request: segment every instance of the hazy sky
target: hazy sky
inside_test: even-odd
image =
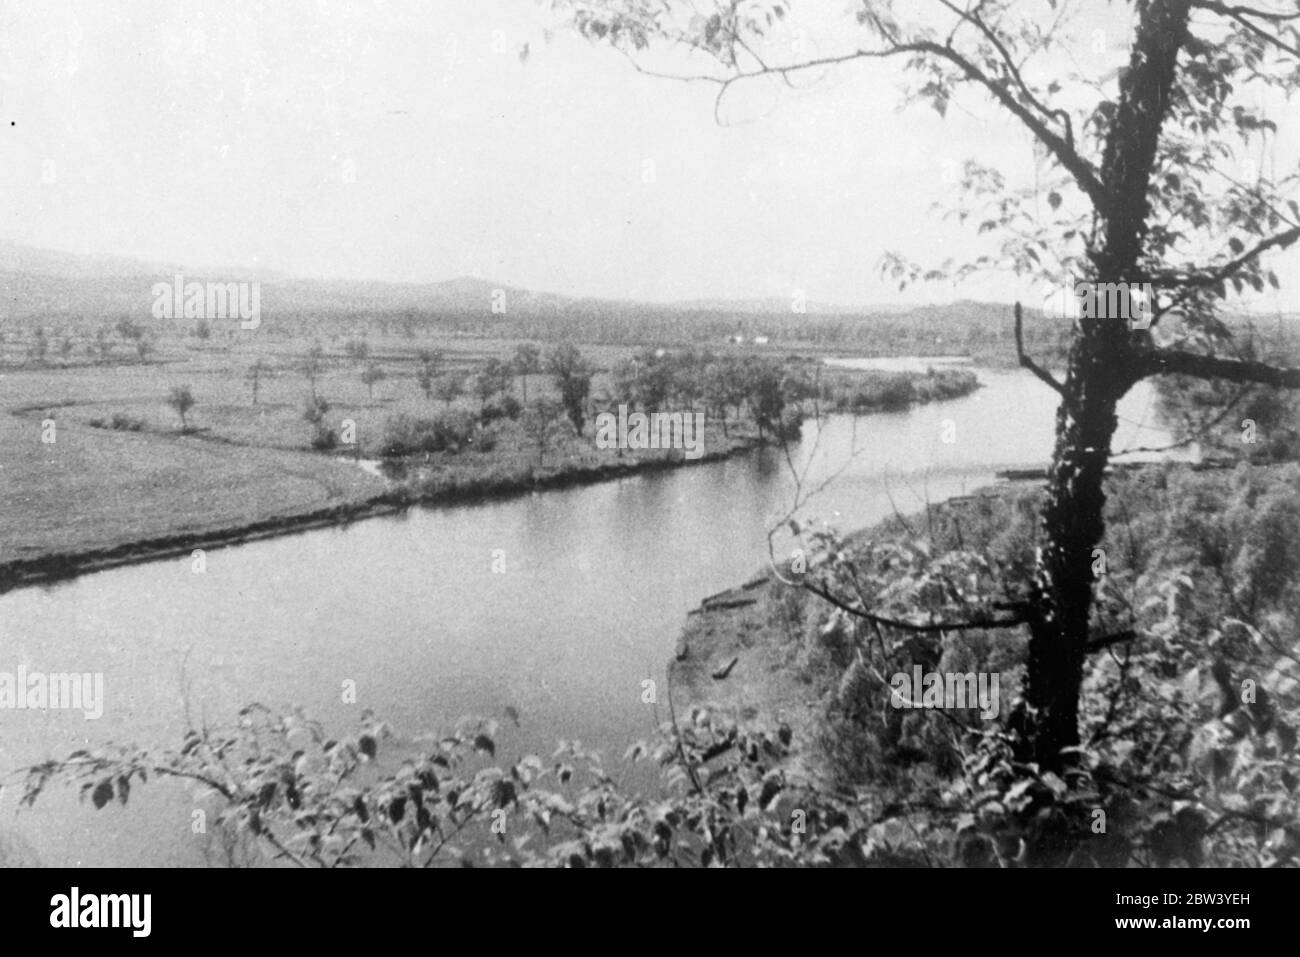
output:
[[[712,87],[641,77],[618,55],[565,33],[543,40],[550,19],[536,0],[435,0],[431,2],[31,2],[0,5],[0,237],[41,247],[208,265],[257,266],[309,276],[429,281],[467,274],[551,292],[650,299],[788,296],[799,288],[813,301],[854,303],[906,299],[877,277],[877,261],[886,247],[931,260],[969,256],[979,248],[970,228],[941,222],[930,206],[952,195],[943,174],[971,155],[1033,183],[1037,165],[1029,139],[974,96],[941,118],[924,106],[897,112],[896,67],[878,63],[839,70],[798,91],[757,84],[723,103],[730,125],[715,123]],[[994,277],[968,285],[929,287],[921,299],[1012,298],[1025,290]],[[1112,59],[1129,37],[1113,28],[1096,60]],[[841,0],[816,0],[813,6],[838,16]],[[1286,272],[1300,277],[1300,257],[1289,255]],[[1282,302],[1295,309],[1300,295],[1293,285]]]

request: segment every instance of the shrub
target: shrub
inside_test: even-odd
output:
[[[916,394],[916,401],[927,402],[962,397],[979,389],[979,380],[972,371],[961,369],[939,369],[929,368],[924,378],[915,379],[912,383]]]
[[[320,425],[323,421],[330,408],[329,402],[318,396],[311,396],[307,401],[303,413],[304,420],[315,425]]]
[[[786,441],[797,441],[802,437],[803,421],[802,414],[796,409],[792,408],[784,411],[780,425],[779,438]]]
[[[188,386],[175,386],[170,391],[165,402],[177,413],[180,420],[182,433],[188,432],[187,414],[196,402],[191,391]]]
[[[886,411],[901,411],[909,408],[916,399],[916,390],[910,378],[903,376],[891,378],[884,383],[878,394],[878,407]]]
[[[469,444],[476,450],[483,453],[490,452],[496,448],[500,438],[500,429],[496,424],[479,427],[469,439]]]
[[[829,397],[840,408],[859,414],[881,411],[892,412],[905,410],[915,404],[962,397],[977,390],[980,384],[974,373],[967,370],[931,369],[923,377],[906,373],[870,372],[838,384],[823,384],[823,398]]]
[[[91,418],[88,423],[92,428],[109,429],[120,431],[141,431],[144,426],[144,421],[121,412],[113,413],[111,418],[106,420],[101,417]]]
[[[386,424],[381,453],[386,456],[403,456],[421,453],[448,452],[457,453],[473,442],[478,426],[473,417],[465,412],[453,411],[429,418],[413,416],[403,413],[389,419]]]
[[[497,420],[506,419],[513,421],[518,419],[522,412],[523,407],[519,400],[512,395],[505,393],[500,393],[483,407],[481,418],[482,423],[486,425]]]

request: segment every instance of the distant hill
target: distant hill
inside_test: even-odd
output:
[[[880,355],[964,354],[1001,362],[1011,360],[1012,310],[1009,304],[965,300],[941,305],[915,306],[886,305],[848,306],[809,303],[805,313],[794,313],[790,302],[776,299],[719,300],[709,299],[662,303],[575,297],[527,290],[472,276],[424,284],[368,281],[314,280],[249,269],[192,268],[171,263],[149,263],[118,257],[83,256],[0,242],[0,322],[89,328],[124,317],[150,322],[154,284],[181,275],[188,281],[259,281],[262,319],[273,335],[313,339],[325,334],[362,334],[370,323],[415,335],[420,328],[435,334],[640,345],[725,345],[737,332],[750,346],[758,336],[774,344],[820,347]],[[1060,357],[1069,332],[1069,321],[1048,317],[1032,307],[1025,312],[1025,344],[1045,362]],[[1283,318],[1283,327],[1300,327],[1300,316]]]
[[[291,304],[296,308],[339,311],[415,309],[459,313],[489,312],[499,296],[504,313],[543,316],[575,312],[707,314],[729,314],[737,317],[792,316],[791,301],[773,298],[737,300],[707,299],[652,303],[569,296],[528,290],[476,277],[460,277],[440,282],[424,283],[308,279],[255,269],[189,266],[178,263],[141,261],[122,257],[93,256],[34,248],[0,241],[0,316],[15,317],[88,310],[99,313],[133,312],[150,303],[153,284],[182,274],[187,281],[260,281],[264,309]],[[853,306],[808,302],[806,315],[899,315],[915,311],[913,307],[894,305]]]
[[[0,272],[77,279],[106,279],[141,276],[174,269],[173,266],[148,263],[123,257],[91,256],[25,246],[0,240]]]
[[[129,314],[147,319],[154,285],[182,274],[186,281],[259,281],[264,312],[277,308],[325,310],[331,312],[377,310],[430,310],[444,312],[490,312],[495,297],[503,292],[506,311],[540,315],[561,313],[578,305],[605,309],[606,303],[520,289],[478,278],[463,277],[435,283],[417,284],[387,282],[302,279],[267,270],[196,266],[51,251],[0,241],[0,319],[90,313],[105,315]]]
[[[703,312],[734,312],[749,315],[786,315],[792,313],[793,298],[767,298],[738,300],[710,299],[680,300],[665,305],[686,311]],[[805,313],[813,315],[840,315],[852,313],[885,314],[894,314],[907,311],[912,307],[896,304],[849,305],[821,303],[813,301],[804,302]]]

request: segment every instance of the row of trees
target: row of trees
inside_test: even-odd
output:
[[[686,350],[675,352],[647,349],[613,367],[609,389],[593,400],[592,383],[596,368],[575,345],[563,343],[544,353],[537,345],[522,343],[510,359],[490,358],[472,376],[459,370],[444,370],[445,357],[440,351],[420,350],[416,382],[427,399],[442,401],[447,408],[466,393],[478,399],[480,420],[504,416],[515,420],[527,408],[536,435],[554,437],[553,421],[556,407],[567,418],[575,433],[582,435],[593,406],[611,407],[620,403],[646,410],[695,409],[701,405],[727,429],[729,414],[738,419],[746,403],[761,432],[779,433],[787,409],[818,392],[816,383],[805,370],[767,358],[718,356],[708,351]],[[296,367],[310,385],[305,418],[319,429],[327,406],[317,387],[328,360],[323,346],[313,345]],[[375,386],[389,377],[382,365],[372,360],[365,340],[350,340],[343,349],[352,360],[364,363],[359,376],[373,401]],[[275,372],[272,364],[260,356],[245,371],[253,405],[259,404],[263,382]],[[142,359],[150,352],[144,328],[123,319],[114,330],[125,340],[135,343]],[[529,402],[529,379],[542,373],[549,377],[558,400],[540,397]],[[518,383],[518,401],[511,393]]]
[[[424,421],[401,415],[390,424],[384,447],[387,454],[408,454],[412,451],[455,451],[471,445],[483,450],[495,444],[495,433],[486,431],[497,418],[519,420],[525,439],[537,449],[539,465],[544,464],[546,451],[565,435],[582,432],[593,369],[576,347],[566,344],[555,347],[544,357],[537,345],[521,343],[509,361],[492,357],[471,377],[457,370],[438,375],[443,359],[441,353],[423,350],[418,355],[417,381],[427,399],[440,398],[446,406],[441,420]],[[451,403],[465,393],[472,393],[479,403],[476,435],[470,438],[464,426],[449,419]],[[552,375],[560,400],[542,395],[528,401],[528,377],[546,372]],[[522,401],[510,393],[518,379]]]
[[[805,367],[765,358],[718,356],[710,352],[646,350],[614,366],[607,387],[598,395],[593,395],[594,365],[575,345],[565,343],[544,352],[529,344],[520,345],[511,361],[493,358],[482,365],[468,387],[479,404],[479,424],[485,427],[498,417],[519,420],[528,442],[535,446],[541,463],[547,450],[563,435],[583,434],[592,411],[613,410],[618,404],[649,411],[693,411],[701,408],[721,421],[726,435],[729,414],[739,418],[747,407],[761,434],[789,435],[801,414],[803,400],[820,395],[820,385]],[[466,389],[467,376],[435,374],[440,356],[422,353],[418,380],[427,397],[442,397],[448,405]],[[528,397],[529,375],[546,374],[555,394]],[[412,443],[398,440],[388,444],[395,449],[408,448]],[[522,402],[511,393],[517,379]],[[411,432],[409,420],[398,431]]]
[[[105,362],[112,357],[115,347],[120,343],[135,353],[139,362],[145,362],[155,351],[154,342],[146,327],[125,317],[118,320],[114,326],[101,325],[95,331],[93,340],[84,346],[85,355]],[[47,363],[54,354],[65,362],[71,360],[77,348],[77,338],[71,331],[53,335],[43,326],[36,326],[26,346],[27,361],[40,365]]]
[[[423,349],[417,353],[418,366],[415,382],[428,400],[438,399],[449,405],[458,398],[472,390],[482,405],[497,394],[508,390],[516,377],[520,378],[523,401],[528,402],[528,377],[542,371],[540,350],[532,344],[520,344],[511,360],[491,359],[471,378],[468,374],[455,370],[444,370],[445,356],[439,351]],[[370,359],[369,344],[363,339],[353,339],[344,344],[344,351],[350,359],[364,364],[360,376],[372,399],[374,386],[388,378],[388,373],[379,362]],[[312,397],[316,397],[318,382],[325,369],[327,356],[323,347],[317,342],[296,365],[296,370],[307,379]],[[253,405],[258,403],[262,381],[273,373],[273,368],[264,358],[258,358],[248,368],[245,378],[251,389]]]
[[[760,432],[779,435],[789,428],[791,416],[806,399],[818,399],[825,394],[816,369],[767,357],[717,355],[710,351],[646,349],[617,364],[612,371],[611,400],[647,411],[674,409],[693,410],[702,405],[710,417],[720,422],[726,435],[729,415],[739,420],[746,405]]]

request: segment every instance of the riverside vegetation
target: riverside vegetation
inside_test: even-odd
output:
[[[436,747],[393,732],[372,714],[351,734],[333,735],[304,714],[250,707],[231,726],[195,729],[173,749],[94,747],[29,769],[23,795],[32,803],[51,785],[71,781],[94,808],[128,802],[133,787],[163,778],[187,782],[213,814],[228,864],[287,862],[305,866],[403,864],[652,865],[857,865],[1185,864],[1268,865],[1290,862],[1296,852],[1294,754],[1298,696],[1286,642],[1299,608],[1300,469],[1271,464],[1273,443],[1249,443],[1193,391],[1164,392],[1166,413],[1207,444],[1217,423],[1216,450],[1241,460],[1230,469],[1202,473],[1174,464],[1114,472],[1108,483],[1108,530],[1098,591],[1098,632],[1125,636],[1093,657],[1085,687],[1079,770],[1068,776],[1016,759],[1006,731],[963,714],[889,709],[888,674],[921,661],[933,670],[999,673],[1008,699],[1023,687],[1025,629],[911,630],[953,615],[998,617],[997,605],[1031,572],[1041,491],[1016,487],[949,503],[843,540],[829,533],[808,536],[805,573],[788,566],[761,587],[743,642],[768,647],[802,712],[779,713],[717,702],[717,682],[690,670],[706,648],[675,664],[678,712],[658,740],[630,744],[625,757],[660,765],[663,789],[627,790],[599,755],[565,742],[553,753],[498,760],[494,721],[473,719],[436,737]],[[1291,400],[1285,393],[1256,387],[1240,399],[1267,435],[1285,437]],[[845,376],[780,392],[837,409],[875,377]],[[826,602],[820,593],[857,595],[888,623],[869,622]],[[638,360],[670,371],[685,365],[667,353]],[[810,370],[789,362],[782,377]]]
[[[1094,656],[1086,683],[1080,769],[1068,778],[1015,759],[1007,732],[971,713],[897,710],[889,707],[888,675],[919,662],[933,671],[998,673],[1009,698],[1023,685],[1025,630],[913,631],[956,610],[995,617],[1006,587],[1031,571],[1041,490],[1015,485],[971,495],[842,539],[829,532],[810,534],[804,573],[787,564],[750,594],[757,598],[738,625],[739,645],[766,650],[773,680],[787,686],[763,702],[731,702],[701,664],[719,656],[696,644],[673,666],[676,712],[657,740],[631,743],[623,757],[660,766],[663,787],[628,790],[600,755],[564,741],[550,754],[498,755],[495,720],[471,719],[428,738],[395,733],[370,713],[351,734],[334,735],[304,714],[250,706],[229,726],[191,730],[175,749],[96,747],[29,769],[23,795],[32,803],[50,786],[70,781],[95,808],[128,802],[133,788],[156,778],[186,781],[213,815],[227,864],[286,862],[302,865],[750,866],[754,865],[1017,866],[1025,863],[1274,865],[1296,854],[1296,783],[1289,768],[1300,712],[1294,665],[1284,645],[1300,611],[1300,466],[1254,464],[1256,449],[1238,440],[1236,465],[1208,472],[1173,463],[1114,471],[1109,481],[1108,533],[1098,585],[1099,634],[1123,623],[1125,637]],[[866,622],[822,599],[826,590],[861,596],[893,625]],[[1256,389],[1250,407],[1278,416],[1291,400],[1282,392]],[[1196,401],[1185,398],[1178,416],[1200,430]],[[803,709],[769,707],[778,699],[805,703]]]
[[[148,332],[133,325],[101,340],[94,360],[19,352],[25,359],[6,373],[9,390],[18,400],[0,425],[11,441],[6,466],[6,514],[25,518],[6,527],[0,577],[9,586],[218,543],[227,543],[391,510],[415,502],[471,498],[623,475],[640,468],[679,465],[683,457],[668,450],[604,452],[595,448],[589,420],[597,412],[626,401],[641,407],[707,410],[706,460],[743,451],[777,430],[793,428],[797,402],[868,413],[964,394],[978,386],[972,373],[940,372],[925,376],[824,370],[816,360],[735,350],[720,355],[697,349],[632,351],[500,342],[467,352],[462,342],[437,347],[390,336],[375,342],[363,335],[339,336],[337,344],[282,352],[257,351],[242,359],[192,334],[180,342],[164,339],[143,358],[126,347]],[[356,467],[356,460],[384,459],[391,481]],[[7,348],[22,347],[10,334]]]

